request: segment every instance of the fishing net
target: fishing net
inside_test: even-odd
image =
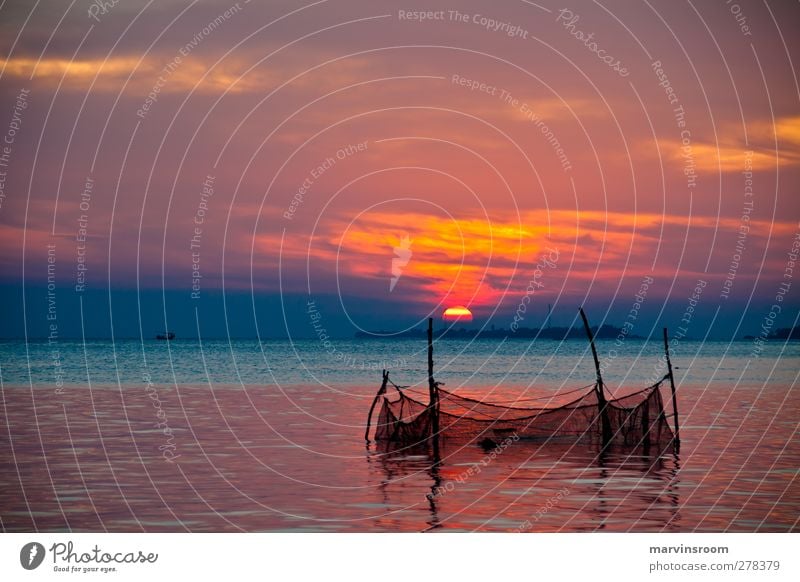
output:
[[[496,441],[512,436],[522,439],[548,440],[553,439],[592,442],[609,442],[633,447],[656,445],[664,447],[673,443],[674,436],[665,413],[660,387],[668,377],[644,389],[618,398],[606,399],[603,406],[597,384],[572,391],[581,395],[568,403],[554,407],[531,407],[519,405],[520,400],[514,401],[512,405],[496,402],[487,402],[459,395],[438,387],[439,403],[439,437],[443,439],[474,440],[490,439]],[[375,440],[412,445],[431,439],[435,408],[409,394],[408,390],[395,385],[397,392],[391,396],[383,389],[379,395],[383,398],[375,433]]]

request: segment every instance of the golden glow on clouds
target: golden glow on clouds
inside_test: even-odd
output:
[[[800,116],[790,116],[786,117],[778,118],[774,123],[764,122],[748,124],[751,128],[752,134],[766,145],[774,147],[776,139],[778,142],[778,147],[782,149],[787,146],[796,146],[800,145]]]
[[[351,275],[362,281],[374,281],[377,288],[384,288],[390,274],[392,249],[404,235],[413,240],[413,252],[393,293],[407,301],[427,301],[483,307],[494,304],[507,293],[522,293],[538,258],[549,249],[557,249],[561,258],[558,267],[550,273],[549,289],[555,293],[565,278],[582,285],[592,281],[613,285],[624,276],[636,277],[652,273],[652,263],[655,253],[679,253],[680,246],[670,244],[676,233],[705,232],[709,242],[715,230],[722,239],[739,228],[741,219],[695,215],[691,217],[650,213],[633,214],[597,211],[535,210],[522,213],[519,221],[512,215],[494,215],[491,221],[467,216],[451,218],[421,213],[369,213],[354,221],[334,219],[323,221],[313,241],[292,236],[284,239],[284,257],[307,258],[319,267],[335,265],[339,275]],[[750,225],[754,245],[757,232],[772,232],[773,236],[789,235],[797,225],[792,223],[751,220]],[[279,247],[273,237],[264,235],[256,242],[260,253],[268,253]],[[674,266],[682,260],[681,268],[691,270],[688,264],[694,255],[686,252],[683,257],[672,254],[663,261]],[[663,228],[670,233],[661,238]]]
[[[163,63],[157,63],[152,59],[120,58],[88,60],[46,59],[18,58],[0,61],[0,65],[5,67],[6,74],[33,79],[40,82],[58,84],[63,76],[65,86],[86,91],[94,82],[93,89],[100,91],[121,91],[125,85],[127,91],[140,95],[147,94],[161,77],[160,93],[182,93],[192,90],[220,93],[227,91],[236,93],[263,89],[274,83],[269,74],[257,70],[241,78],[245,69],[243,63],[226,61],[209,70],[209,65],[196,57],[185,59],[176,67],[167,70]]]
[[[224,93],[264,92],[272,89],[308,69],[284,65],[278,70],[274,64],[254,66],[258,59],[230,56],[217,63],[217,59],[195,54],[182,58],[177,54],[166,57],[151,56],[141,59],[137,57],[112,57],[108,59],[74,60],[59,58],[38,59],[25,57],[0,60],[0,68],[5,74],[34,80],[55,87],[62,79],[67,88],[86,90],[94,83],[93,90],[119,92],[125,86],[127,91],[139,97],[144,90],[145,95],[161,77],[163,81],[160,93],[186,92],[192,90],[203,92]],[[366,60],[354,58],[336,62],[298,77],[287,86],[287,90],[301,88],[319,90],[331,90],[359,81],[359,72],[368,65]]]
[[[800,145],[800,116],[796,116],[780,119],[776,122],[775,127],[776,133],[779,140],[791,142],[791,143]]]
[[[66,89],[124,92],[138,100],[147,95],[161,78],[160,93],[185,93],[192,90],[202,93],[265,93],[298,76],[282,90],[321,94],[378,77],[382,61],[378,58],[359,57],[337,60],[318,69],[284,62],[277,68],[274,59],[251,69],[263,55],[230,55],[215,65],[216,59],[199,53],[193,53],[175,62],[176,55],[151,55],[143,59],[132,56],[117,56],[106,59],[81,59],[17,57],[0,60],[5,75],[21,77],[52,86],[62,83]],[[752,170],[759,171],[800,164],[800,116],[786,116],[774,120],[748,121],[751,145],[745,144],[741,126],[733,123],[724,124],[716,144],[701,134],[692,135],[692,156],[697,172],[741,172],[744,167],[745,150],[753,150]],[[455,94],[457,109],[484,119],[502,119],[529,125],[532,114],[546,123],[562,120],[568,123],[573,117],[603,119],[610,115],[603,103],[571,95],[567,100],[526,94],[527,90],[511,86],[511,95],[520,102],[516,107],[497,96],[465,92]],[[306,110],[301,118],[304,123],[324,123],[331,117],[338,118],[363,111],[365,106],[358,96],[359,89],[353,89],[349,98],[339,101],[335,112],[326,108]],[[459,143],[486,150],[505,148],[505,141],[491,132],[466,128],[461,131],[448,122],[448,135]],[[682,171],[686,161],[680,140],[659,138],[658,150],[645,141],[641,150],[651,159],[658,151],[672,162],[672,170]],[[440,112],[422,109],[414,114],[427,128],[442,123]],[[279,139],[294,142],[305,134],[278,135]],[[370,83],[369,91],[384,91],[388,86]],[[608,106],[613,113],[618,106],[611,102]],[[394,91],[406,85],[392,85]],[[570,140],[564,139],[561,145],[567,146]]]
[[[97,75],[106,76],[112,76],[127,75],[136,68],[139,58],[111,58],[104,62],[102,59],[89,60],[45,59],[39,60],[31,58],[11,58],[13,59],[0,61],[0,68],[4,68],[7,74],[28,78],[32,77],[40,79],[54,78],[58,80],[63,76],[73,79],[91,79]]]
[[[711,144],[695,143],[692,147],[694,159],[698,170],[710,172],[744,172],[746,152],[744,148],[737,146],[715,146]],[[752,169],[756,171],[774,168],[777,164],[784,165],[798,161],[782,155],[776,156],[774,152],[752,150]],[[673,160],[680,164],[684,162],[680,144],[675,142],[670,145],[670,149],[673,153]]]
[[[746,153],[751,150],[752,171],[774,170],[776,166],[800,165],[800,116],[777,118],[774,123],[764,121],[751,123],[750,133],[751,145],[746,145],[740,128],[731,125],[729,130],[723,133],[718,144],[694,140],[691,144],[693,160],[697,170],[705,172],[744,172]],[[683,144],[676,140],[659,140],[659,146],[662,154],[668,157],[681,169],[685,163]]]

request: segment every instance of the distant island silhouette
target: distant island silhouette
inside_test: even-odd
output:
[[[780,328],[766,336],[766,339],[771,340],[781,340],[779,339],[787,340],[800,340],[800,325],[792,328]],[[753,340],[760,336],[746,335],[742,338],[745,340]]]
[[[576,327],[518,328],[515,332],[507,328],[470,329],[463,328],[447,328],[434,330],[434,336],[438,339],[541,339],[559,340],[586,339],[586,334],[583,328]],[[359,339],[420,339],[426,337],[426,331],[422,329],[413,329],[403,332],[394,332],[387,330],[356,332],[355,337]],[[598,327],[594,325],[591,329],[596,339],[614,339],[621,337],[628,339],[647,339],[641,336],[633,334],[622,328],[607,324]]]

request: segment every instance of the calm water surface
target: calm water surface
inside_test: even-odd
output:
[[[800,353],[797,344],[772,344],[754,358],[751,343],[682,343],[673,349],[679,383],[682,447],[678,455],[613,450],[603,455],[586,445],[517,443],[491,452],[473,444],[445,443],[440,466],[433,467],[427,450],[387,451],[363,441],[365,416],[381,375],[374,369],[389,366],[396,383],[413,384],[424,381],[424,345],[408,341],[336,341],[332,351],[316,342],[180,342],[60,342],[57,353],[45,343],[0,342],[3,403],[0,409],[0,516],[3,530],[92,531],[512,531],[795,531],[800,513],[797,376]],[[452,390],[484,398],[545,397],[592,382],[592,365],[581,342],[447,342],[436,345],[436,374]],[[610,389],[618,394],[640,387],[659,374],[660,345],[630,341],[615,355],[613,342],[600,342],[599,350]]]

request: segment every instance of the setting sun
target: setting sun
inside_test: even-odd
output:
[[[442,318],[445,321],[452,322],[456,322],[456,321],[469,323],[473,321],[473,316],[470,310],[463,306],[455,306],[449,308],[444,311]]]

